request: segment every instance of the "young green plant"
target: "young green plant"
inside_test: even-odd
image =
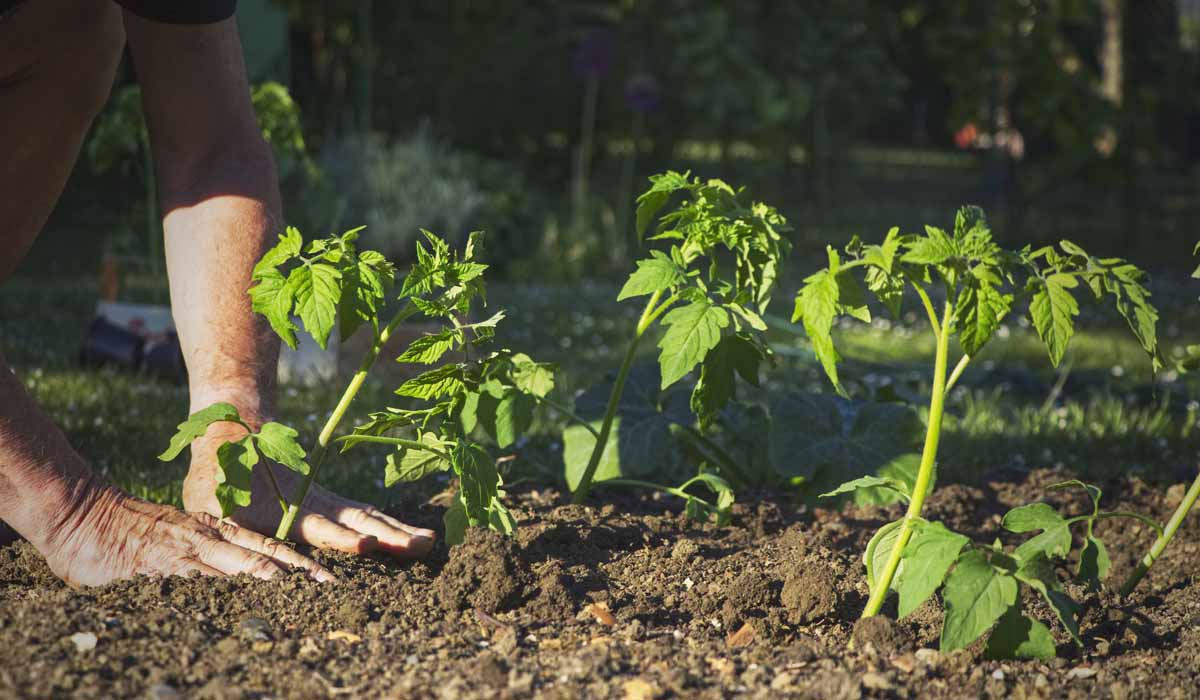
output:
[[[704,469],[684,486],[700,481],[718,492],[717,512],[725,511],[732,497],[726,478],[737,478],[737,465],[720,457],[720,450],[703,435],[724,406],[735,396],[736,376],[756,385],[760,366],[770,353],[761,336],[767,327],[760,315],[769,303],[781,259],[791,247],[781,234],[787,230],[786,221],[770,205],[746,202],[743,191],[718,180],[703,181],[686,173],[669,172],[649,178],[652,186],[637,199],[636,228],[641,237],[676,193],[685,197],[676,208],[661,217],[651,240],[665,242],[666,250],[656,249],[640,261],[616,299],[647,298],[630,340],[598,425],[580,419],[579,435],[590,449],[564,450],[567,478],[577,504],[587,497],[602,459],[619,449],[612,432],[642,338],[658,323],[666,329],[658,344],[659,392],[667,389],[700,368],[690,399],[690,407],[700,426],[681,425],[673,433],[696,445],[716,462],[720,475]],[[627,479],[605,478],[611,485],[651,486],[678,495],[683,491]],[[689,511],[705,512],[704,504],[689,499]]]
[[[479,234],[472,234],[461,256],[435,235],[423,231],[429,245],[417,244],[417,262],[402,283],[398,297],[399,307],[385,323],[383,314],[396,278],[393,266],[379,252],[356,250],[357,230],[304,244],[301,234],[291,227],[253,269],[252,305],[290,348],[297,345],[295,318],[323,349],[336,324],[343,338],[368,325],[374,339],[308,453],[298,442],[298,431],[273,421],[255,431],[230,404],[219,403],[195,413],[183,422],[160,459],[171,460],[216,422],[241,424],[247,435],[218,447],[217,497],[224,517],[251,503],[251,474],[262,456],[302,475],[295,493],[284,495],[269,465],[264,467],[282,511],[275,537],[287,539],[307,493],[335,442],[345,451],[358,444],[384,444],[394,449],[387,459],[386,485],[412,480],[440,471],[453,470],[459,480],[458,498],[446,515],[447,541],[460,543],[467,525],[488,527],[510,534],[516,522],[502,503],[502,480],[489,453],[469,437],[478,424],[503,448],[530,424],[530,405],[553,387],[553,369],[506,350],[483,353],[478,347],[491,341],[503,312],[475,324],[461,321],[484,296],[483,274],[487,266],[477,261]],[[419,314],[443,322],[441,330],[414,339],[397,361],[436,366],[404,382],[396,391],[399,396],[427,402],[422,408],[387,408],[341,437],[334,438],[347,412],[392,334],[401,323]],[[440,364],[449,353],[461,354],[461,361]]]
[[[1157,312],[1150,302],[1143,271],[1119,258],[1095,258],[1067,240],[1057,246],[1008,252],[996,244],[981,209],[967,206],[958,211],[952,233],[928,225],[923,234],[902,235],[894,227],[879,245],[864,245],[856,238],[845,248],[845,258],[831,247],[827,248],[828,266],[807,278],[796,298],[793,322],[802,322],[816,356],[838,393],[846,395],[838,376],[839,357],[832,332],[835,319],[844,315],[870,322],[867,291],[897,317],[905,290],[916,292],[936,341],[932,387],[925,438],[915,483],[911,486],[897,479],[883,480],[909,502],[906,515],[877,532],[869,547],[879,549],[883,536],[891,532],[887,555],[870,578],[870,595],[862,617],[877,615],[892,588],[906,550],[921,520],[922,507],[936,480],[936,461],[946,396],[1008,315],[1028,299],[1027,312],[1055,367],[1061,362],[1072,336],[1079,309],[1076,293],[1083,286],[1098,300],[1109,295],[1157,369],[1161,366],[1156,337]],[[872,479],[861,479],[844,485],[838,492],[883,485]],[[961,354],[951,370],[950,349],[952,337],[957,339]]]

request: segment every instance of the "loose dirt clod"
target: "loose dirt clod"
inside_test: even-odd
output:
[[[853,639],[856,646],[861,649],[866,649],[868,645],[884,655],[889,655],[899,652],[910,642],[900,625],[890,618],[880,615],[859,619],[853,627]]]
[[[465,542],[451,550],[449,561],[435,583],[436,594],[443,608],[450,612],[473,607],[492,613],[511,608],[520,601],[526,575],[516,555],[513,541],[492,531],[472,528],[468,532]]]
[[[833,615],[838,605],[837,585],[833,575],[826,566],[816,562],[797,566],[790,576],[785,580],[781,594],[781,602],[788,614],[788,620],[794,624],[809,624]]]

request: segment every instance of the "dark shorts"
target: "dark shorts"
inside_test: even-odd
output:
[[[173,24],[207,24],[222,21],[232,16],[236,8],[236,0],[113,0],[129,11],[142,18],[154,21]],[[0,21],[22,3],[37,0],[0,0]]]

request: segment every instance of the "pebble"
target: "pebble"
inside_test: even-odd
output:
[[[1067,673],[1067,677],[1069,680],[1080,679],[1088,679],[1094,677],[1097,673],[1096,669],[1088,667],[1077,667],[1072,669]]]
[[[258,618],[245,618],[239,625],[239,636],[244,640],[254,642],[268,641],[271,639],[270,626],[265,620]]]
[[[625,700],[653,700],[662,694],[660,689],[655,685],[647,681],[640,678],[635,678],[625,682],[624,687],[624,694]]]
[[[97,647],[98,638],[94,633],[86,632],[80,632],[73,635],[69,638],[78,652],[88,652],[93,650]]]
[[[181,700],[182,696],[180,692],[172,686],[165,684],[156,684],[149,689],[147,696],[150,700]]]
[[[795,677],[790,673],[785,671],[777,675],[771,682],[770,686],[772,690],[781,691],[788,689],[795,684]]]
[[[905,653],[899,656],[895,657],[890,660],[892,666],[906,673],[911,673],[914,669],[916,665],[916,657],[912,654]]]
[[[939,658],[939,651],[929,648],[921,648],[916,651],[914,655],[916,660],[921,663],[929,665],[936,665]]]
[[[1005,676],[1004,671],[1000,669],[996,669],[991,675],[992,678],[998,680],[1004,680]]]

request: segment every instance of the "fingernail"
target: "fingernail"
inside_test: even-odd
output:
[[[379,544],[378,538],[374,536],[365,536],[359,541],[358,550],[359,553],[364,553],[372,551],[378,548]]]

